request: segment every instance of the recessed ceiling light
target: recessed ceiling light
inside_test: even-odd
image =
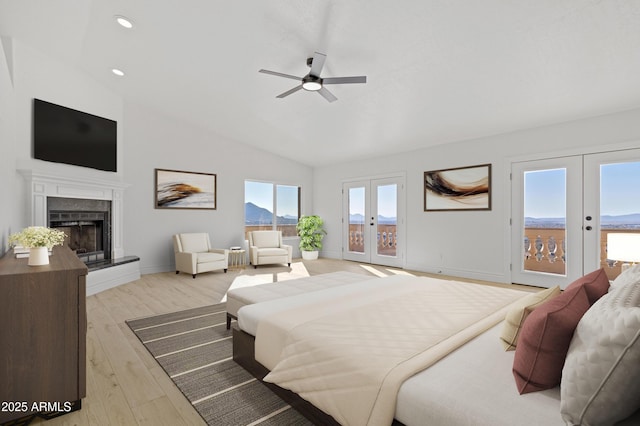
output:
[[[111,70],[114,75],[121,77],[125,75],[125,74],[122,70],[115,68],[114,68]]]
[[[129,19],[125,17],[120,15],[116,15],[115,18],[116,22],[123,27],[129,29],[133,28],[133,22]]]

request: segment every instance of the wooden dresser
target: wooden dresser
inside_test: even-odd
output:
[[[49,265],[28,267],[26,258],[16,259],[11,250],[0,259],[0,404],[0,423],[41,413],[46,418],[78,409],[81,405],[81,400],[86,394],[86,334],[87,328],[86,305],[86,284],[87,268],[68,247],[59,246],[54,248]]]

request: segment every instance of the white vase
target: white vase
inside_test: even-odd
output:
[[[49,255],[47,247],[32,247],[29,252],[28,265],[33,266],[45,265],[49,264]]]
[[[317,250],[315,251],[306,251],[302,250],[301,252],[303,260],[316,260],[318,257],[319,252]]]

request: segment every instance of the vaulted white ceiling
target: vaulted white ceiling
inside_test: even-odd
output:
[[[640,107],[640,0],[341,0],[246,0],[236,1],[202,0],[175,1],[137,0],[0,0],[0,35],[13,37],[76,66],[126,98],[207,128],[226,139],[242,142],[313,166],[382,155]],[[299,91],[282,100],[275,96],[297,85],[296,81],[258,73],[261,68],[302,76],[310,71],[305,62],[316,50],[327,55],[322,77],[367,75],[367,84],[329,86],[338,101],[330,104],[317,93]],[[114,15],[128,16],[136,26],[128,31],[115,23]],[[127,76],[118,79],[109,72],[114,67],[124,70]]]

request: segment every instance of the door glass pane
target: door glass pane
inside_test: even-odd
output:
[[[567,274],[565,261],[567,252],[566,231],[566,168],[530,171],[524,173],[524,249],[523,270],[563,275]]]
[[[397,184],[395,184],[377,186],[377,254],[387,256],[396,256],[397,238]]]
[[[611,281],[620,274],[622,269],[627,267],[631,263],[640,261],[640,197],[636,196],[640,184],[640,162],[630,162],[601,165],[600,170],[600,262]]]
[[[349,208],[349,251],[351,252],[364,253],[365,209],[365,187],[359,187],[357,188],[350,188],[348,196]]]

